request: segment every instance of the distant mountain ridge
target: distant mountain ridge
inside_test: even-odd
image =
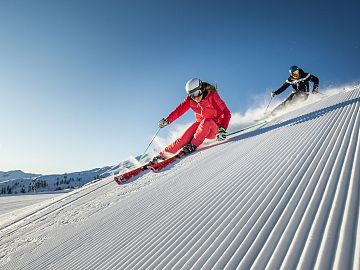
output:
[[[11,171],[6,171],[8,172],[2,171],[0,171],[0,183],[15,179],[24,178],[31,178],[41,176],[41,174],[26,173],[20,170],[13,170]]]
[[[76,189],[90,182],[105,178],[111,175],[117,174],[122,171],[132,168],[138,163],[140,156],[123,161],[117,165],[104,167],[95,169],[77,172],[59,174],[45,175],[29,173],[25,173],[20,170],[14,170],[6,172],[0,170],[0,195],[11,194],[31,193],[36,192],[44,192]],[[146,154],[143,159],[145,163],[150,158]]]

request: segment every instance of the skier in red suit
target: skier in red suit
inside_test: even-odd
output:
[[[191,108],[195,112],[196,121],[186,130],[182,136],[173,142],[152,159],[151,163],[155,164],[175,154],[180,150],[185,154],[189,154],[202,144],[205,139],[216,139],[220,141],[226,139],[226,130],[228,127],[231,116],[231,114],[225,103],[220,97],[215,87],[209,83],[203,82],[200,79],[194,78],[187,82],[185,87],[187,96],[167,117],[160,120],[158,124],[160,128],[167,126],[181,116]]]

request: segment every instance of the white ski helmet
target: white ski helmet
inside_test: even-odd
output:
[[[186,84],[185,88],[187,95],[191,95],[198,96],[202,94],[203,92],[203,87],[202,82],[200,79],[196,78],[191,78],[193,79],[188,80]]]

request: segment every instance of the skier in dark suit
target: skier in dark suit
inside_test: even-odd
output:
[[[303,101],[307,99],[309,95],[309,82],[313,83],[312,93],[317,95],[318,91],[319,79],[315,76],[305,72],[297,66],[292,66],[289,70],[290,76],[281,87],[277,90],[271,93],[271,97],[278,95],[284,91],[291,85],[293,89],[291,95],[284,101],[274,109],[272,113],[273,113],[282,109],[289,104],[291,104],[297,101]]]

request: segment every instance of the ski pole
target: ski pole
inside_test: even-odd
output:
[[[273,98],[271,95],[271,98],[268,104],[264,113],[264,115],[265,115],[271,102]]]
[[[141,156],[139,160],[140,161],[141,161],[148,149],[152,143],[159,132],[161,128],[158,128],[157,132],[155,134],[151,140],[147,147]]]

